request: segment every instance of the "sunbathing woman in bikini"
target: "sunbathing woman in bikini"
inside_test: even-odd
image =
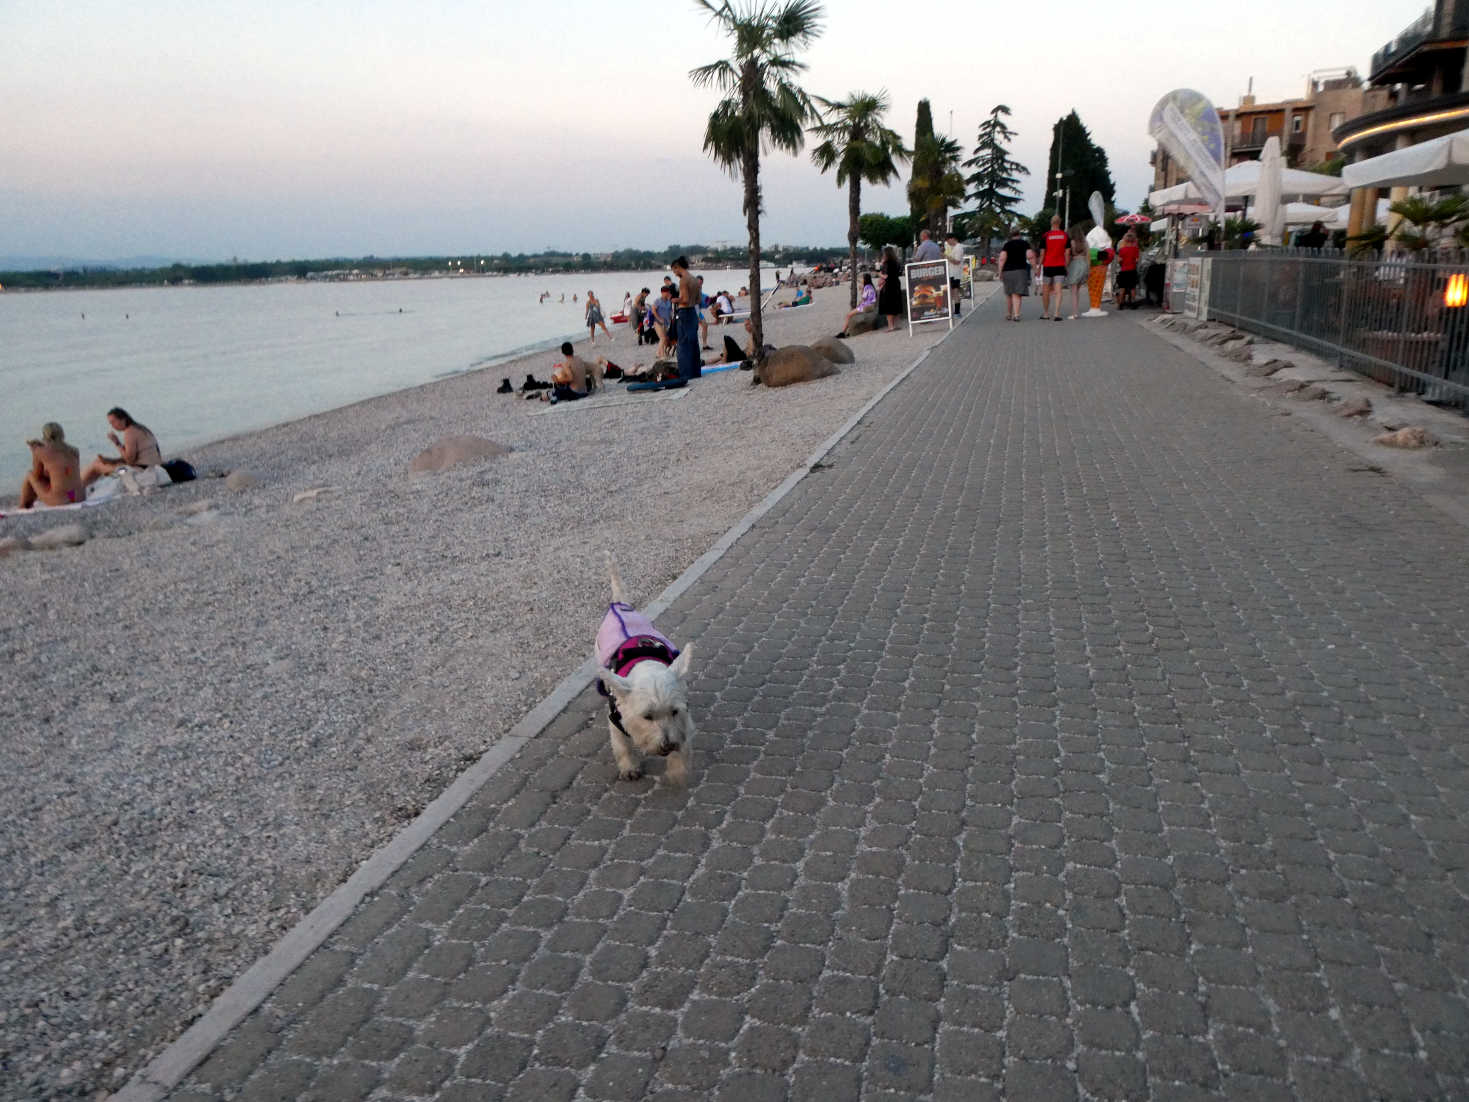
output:
[[[124,467],[146,468],[163,464],[161,454],[155,435],[147,427],[133,420],[127,412],[119,407],[115,407],[106,414],[113,431],[109,433],[109,438],[121,453],[119,457],[106,457],[99,454],[83,475],[83,483],[87,485]]]
[[[80,466],[78,450],[66,443],[63,429],[58,423],[50,422],[42,427],[41,439],[28,441],[33,460],[32,469],[23,480],[19,502],[20,509],[29,509],[38,503],[54,507],[77,503],[85,500],[85,488],[79,474]]]

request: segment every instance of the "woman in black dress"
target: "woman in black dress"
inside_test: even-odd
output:
[[[905,314],[901,284],[902,266],[894,247],[889,245],[884,247],[882,265],[882,283],[878,298],[878,312],[887,317],[888,331],[897,331],[899,318]]]

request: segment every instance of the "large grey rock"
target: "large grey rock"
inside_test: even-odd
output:
[[[855,364],[855,356],[846,343],[835,338],[827,337],[814,341],[810,347],[834,363],[839,364]]]
[[[63,547],[80,545],[88,540],[88,533],[81,524],[71,524],[49,529],[29,539],[28,544],[31,550],[45,550],[58,549]]]
[[[470,435],[446,437],[437,441],[414,458],[409,465],[410,473],[439,472],[464,463],[476,460],[497,458],[510,453],[512,449],[487,439]]]
[[[1372,411],[1372,402],[1366,398],[1357,398],[1346,402],[1337,412],[1338,416],[1343,418],[1364,417]]]
[[[886,326],[886,318],[875,311],[855,315],[847,325],[846,330],[849,336],[854,336],[878,330]]]
[[[755,370],[756,381],[771,387],[779,387],[823,378],[839,373],[838,367],[823,355],[808,346],[793,345],[774,350]]]

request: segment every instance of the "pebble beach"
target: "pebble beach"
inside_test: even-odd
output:
[[[0,1069],[0,1098],[99,1097],[118,1087],[207,1008],[211,1000],[587,657],[607,592],[602,550],[612,552],[636,601],[653,598],[948,328],[932,325],[850,339],[856,361],[831,378],[770,391],[739,370],[707,376],[681,391],[632,396],[610,381],[604,395],[555,407],[494,391],[502,379],[547,378],[557,354],[548,351],[190,451],[201,480],[89,509],[0,520],[0,539],[80,524],[86,538],[78,547],[0,555],[0,579],[9,609],[0,633],[0,772],[8,814],[0,823]],[[838,330],[849,299],[846,286],[819,290],[812,308],[766,312],[766,340],[777,345],[808,343]],[[510,447],[504,456],[410,477],[409,461],[435,441],[466,433]],[[629,368],[652,360],[624,330],[608,338],[576,347]]]

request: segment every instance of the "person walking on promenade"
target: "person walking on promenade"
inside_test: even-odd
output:
[[[611,341],[611,335],[607,328],[599,302],[593,292],[589,290],[586,298],[585,311],[585,317],[591,343],[595,343],[595,329],[600,326],[605,336]]]
[[[1084,235],[1079,227],[1073,227],[1070,236],[1070,257],[1067,267],[1067,284],[1070,288],[1072,300],[1072,313],[1068,316],[1072,320],[1076,320],[1082,311],[1080,306],[1081,296],[1088,283],[1090,273],[1089,252]]]
[[[1139,281],[1139,263],[1141,252],[1135,231],[1128,229],[1117,249],[1118,265],[1114,298],[1118,309],[1136,308],[1136,291]]]
[[[959,317],[961,312],[962,282],[964,255],[963,248],[955,234],[951,232],[947,235],[943,254],[947,263],[947,271],[952,299],[954,317]]]
[[[940,248],[931,238],[931,232],[927,229],[922,229],[919,236],[919,244],[913,255],[914,262],[922,262],[940,259],[942,255]]]
[[[1061,316],[1063,288],[1067,275],[1067,266],[1070,254],[1069,237],[1061,228],[1061,217],[1054,214],[1051,219],[1051,228],[1042,239],[1042,280],[1043,320],[1063,320]],[[1054,316],[1051,310],[1054,296]]]
[[[687,257],[680,256],[671,263],[671,269],[678,278],[678,291],[676,302],[677,354],[679,377],[683,379],[701,378],[701,359],[699,329],[699,312],[700,292],[697,282],[689,271]]]
[[[1006,321],[1020,321],[1022,299],[1028,294],[1035,255],[1018,225],[1011,229],[1010,234],[1001,250],[1001,279],[1007,300]]]
[[[899,318],[905,314],[901,284],[902,266],[894,246],[888,245],[884,247],[881,274],[881,283],[878,299],[878,311],[887,318],[887,331],[897,331]]]

